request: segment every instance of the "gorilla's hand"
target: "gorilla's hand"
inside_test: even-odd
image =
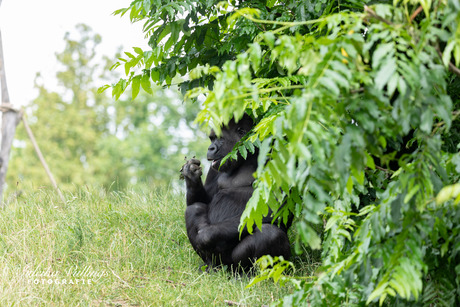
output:
[[[181,179],[182,177],[188,181],[192,181],[190,182],[195,183],[201,182],[202,170],[201,165],[200,167],[201,162],[198,159],[192,158],[185,163],[181,169]]]
[[[196,238],[197,242],[197,247],[200,249],[204,250],[209,249],[214,242],[215,241],[214,234],[212,226],[208,226],[202,228],[198,230]]]

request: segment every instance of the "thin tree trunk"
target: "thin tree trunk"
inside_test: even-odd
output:
[[[3,197],[3,191],[8,167],[11,148],[15,133],[16,127],[20,120],[20,114],[12,109],[11,108],[8,90],[7,86],[2,43],[1,30],[0,33],[0,77],[2,106],[4,106],[2,118],[2,136],[0,152],[0,207],[4,206]],[[0,6],[2,1],[0,0]]]

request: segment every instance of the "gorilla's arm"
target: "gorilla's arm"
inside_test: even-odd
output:
[[[197,159],[192,158],[186,162],[184,166],[182,167],[181,172],[184,177],[186,184],[186,197],[187,207],[197,202],[208,204],[210,202],[211,198],[207,191],[203,185],[201,177],[202,173],[201,162]]]

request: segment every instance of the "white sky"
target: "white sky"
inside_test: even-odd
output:
[[[10,0],[3,0],[0,9],[0,26],[3,42],[3,47],[7,82],[11,103],[16,106],[27,105],[37,94],[34,88],[34,79],[37,72],[41,73],[44,84],[55,84],[54,77],[58,68],[54,53],[64,51],[64,36],[66,32],[75,32],[75,25],[82,23],[86,24],[92,28],[93,32],[101,35],[102,41],[97,50],[98,54],[114,57],[118,47],[123,46],[125,51],[131,51],[134,46],[147,49],[147,42],[142,32],[142,23],[131,24],[127,15],[121,18],[112,14],[115,10],[129,6],[131,0]],[[52,90],[51,86],[46,86]]]

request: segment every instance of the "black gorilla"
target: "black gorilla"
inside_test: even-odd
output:
[[[238,229],[240,218],[253,191],[253,174],[257,168],[257,154],[248,154],[246,161],[241,157],[235,160],[228,159],[224,164],[220,165],[223,158],[232,150],[234,146],[253,126],[252,119],[246,116],[236,124],[233,120],[222,131],[222,135],[219,139],[213,131],[210,135],[211,144],[208,149],[207,157],[212,164],[210,168],[204,186],[201,179],[202,171],[199,160],[191,159],[184,165],[181,171],[186,181],[186,193],[187,206],[185,215],[187,232],[190,241],[194,249],[204,261],[208,268],[221,264],[231,266],[233,270],[250,268],[254,260],[262,255],[281,256],[288,260],[290,253],[290,247],[287,235],[287,227],[283,225],[279,227],[272,223],[273,218],[271,214],[263,220],[262,231],[256,228],[250,236],[246,229],[240,237]]]

